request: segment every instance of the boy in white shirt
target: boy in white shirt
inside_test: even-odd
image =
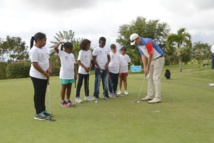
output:
[[[61,92],[61,101],[62,99],[61,106],[63,107],[67,107],[74,106],[74,104],[70,101],[70,97],[72,84],[73,82],[74,84],[77,76],[76,73],[75,59],[73,54],[72,51],[73,46],[72,43],[68,42],[64,43],[65,42],[59,42],[54,48],[60,58],[61,63],[60,74],[60,81],[62,85]],[[58,49],[58,48],[61,43],[64,48],[64,51]],[[65,93],[67,96],[67,100],[65,100]]]
[[[119,90],[117,94],[119,95],[121,94],[122,82],[124,83],[124,91],[125,95],[128,95],[127,87],[127,83],[128,69],[128,65],[129,65],[131,61],[130,57],[126,54],[126,49],[127,51],[126,47],[122,47],[120,50],[120,64],[119,79],[120,77],[119,82]]]
[[[99,47],[94,48],[92,55],[93,55],[93,60],[95,64],[95,75],[94,92],[94,96],[96,99],[97,101],[99,98],[99,92],[100,80],[102,79],[103,90],[103,94],[105,99],[109,99],[108,92],[108,78],[107,74],[108,70],[108,65],[110,60],[109,53],[104,47],[106,43],[106,39],[104,37],[100,37],[99,42]]]
[[[115,44],[111,44],[111,52],[109,53],[110,57],[110,62],[108,67],[109,71],[109,91],[111,96],[114,97],[116,96],[116,93],[118,84],[119,68],[119,63],[120,59],[119,54],[116,53],[116,46]]]
[[[83,101],[80,98],[80,92],[83,80],[84,80],[85,99],[86,100],[91,101],[95,99],[89,96],[89,79],[90,71],[92,66],[91,62],[92,58],[92,54],[90,48],[91,41],[87,40],[89,39],[85,39],[81,42],[80,47],[80,49],[77,61],[78,65],[79,63],[78,76],[78,80],[76,92],[76,100],[74,100],[78,103],[80,103]]]

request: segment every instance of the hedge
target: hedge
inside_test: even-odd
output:
[[[3,62],[0,62],[0,79],[6,79],[7,77],[6,78],[6,73],[7,63]]]
[[[20,78],[29,77],[29,72],[31,63],[29,62],[14,62],[16,63],[12,63],[8,64],[7,69],[6,67],[7,78]]]

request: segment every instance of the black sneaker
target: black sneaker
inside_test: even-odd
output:
[[[40,114],[36,114],[34,117],[34,119],[39,120],[45,120],[49,118],[42,113],[38,113]]]
[[[49,113],[46,111],[44,111],[43,114],[48,117],[53,117],[53,114]]]

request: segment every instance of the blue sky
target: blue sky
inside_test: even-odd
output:
[[[75,38],[89,38],[92,42],[92,47],[97,46],[99,37],[101,36],[105,36],[107,40],[107,45],[114,43],[118,35],[119,25],[128,24],[139,16],[154,20],[159,18],[160,22],[165,22],[171,27],[171,33],[175,33],[180,28],[184,27],[192,36],[192,41],[196,42],[200,41],[205,43],[214,44],[214,21],[213,17],[214,13],[214,1],[212,0],[168,0],[93,0],[62,0],[58,1],[54,0],[0,0],[0,17],[1,21],[0,28],[0,38],[4,39],[7,35],[12,36],[18,36],[29,45],[30,37],[33,36],[38,31],[46,33],[48,39],[47,46],[50,46],[50,41],[54,40],[55,33],[64,30],[73,30],[75,33]]]

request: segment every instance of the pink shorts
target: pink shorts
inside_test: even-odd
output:
[[[119,76],[123,77],[127,77],[128,75],[128,73],[121,73],[121,75]]]

